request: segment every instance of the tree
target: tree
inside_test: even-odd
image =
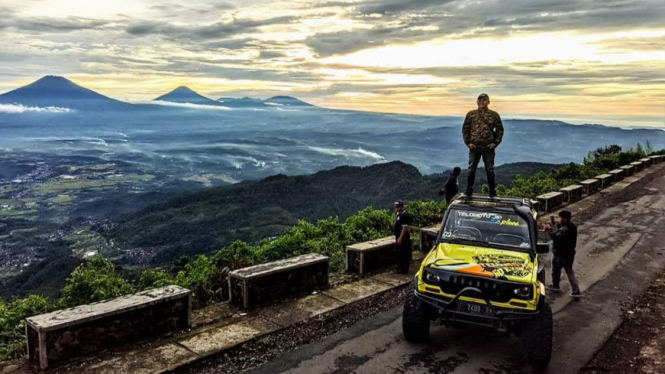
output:
[[[646,140],[645,151],[646,155],[652,155],[655,151],[651,144],[649,140],[648,139]]]
[[[58,303],[64,307],[70,307],[100,301],[117,297],[135,292],[135,287],[117,275],[113,263],[98,255],[88,258],[86,262],[78,266],[71,275],[62,291],[62,297]]]

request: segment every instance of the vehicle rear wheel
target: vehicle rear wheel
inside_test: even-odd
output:
[[[416,290],[415,282],[413,282],[408,289],[404,306],[402,320],[403,333],[407,341],[418,343],[426,342],[429,338],[430,322],[430,315],[429,306],[423,301],[416,297],[414,293]]]
[[[552,310],[549,304],[545,302],[542,305],[541,310],[538,316],[524,322],[523,338],[528,361],[539,368],[543,368],[547,366],[551,359],[553,335],[553,327]]]

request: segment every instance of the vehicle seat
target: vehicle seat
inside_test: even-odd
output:
[[[495,236],[493,241],[494,243],[511,245],[515,246],[519,246],[526,242],[525,238],[521,236],[513,234],[501,233],[500,233]]]
[[[473,227],[458,227],[452,232],[453,236],[459,237],[463,237],[476,240],[483,240],[482,232],[478,229]]]

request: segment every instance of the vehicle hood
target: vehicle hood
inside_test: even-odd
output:
[[[423,263],[423,267],[428,267],[472,275],[521,282],[531,282],[537,265],[528,253],[457,244],[440,243],[427,257]]]

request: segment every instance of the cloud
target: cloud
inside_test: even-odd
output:
[[[356,149],[345,149],[335,148],[315,147],[311,146],[307,149],[320,153],[333,156],[342,156],[348,158],[370,158],[379,161],[385,160],[386,158],[377,153],[360,148]]]
[[[152,21],[142,21],[133,23],[128,26],[125,31],[129,34],[135,36],[160,35],[173,38],[199,40],[230,37],[236,35],[253,31],[261,27],[278,24],[289,24],[296,20],[297,16],[281,16],[259,20],[247,19],[235,19],[229,22],[219,22],[207,25],[190,25],[184,26],[171,23]]]
[[[202,110],[225,111],[229,111],[233,109],[224,106],[208,105],[188,103],[183,103],[171,102],[167,101],[153,100],[154,101],[141,102],[137,102],[137,104],[144,104],[166,106],[193,109]]]
[[[48,106],[50,107],[36,107],[26,106],[19,104],[0,104],[0,113],[5,114],[19,114],[31,112],[46,113],[55,113],[57,114],[74,112],[74,110],[68,108],[58,107]]]
[[[358,11],[364,14],[383,14],[388,13],[411,12],[422,11],[431,8],[440,7],[448,3],[454,2],[456,0],[372,0],[364,2],[357,6]]]

